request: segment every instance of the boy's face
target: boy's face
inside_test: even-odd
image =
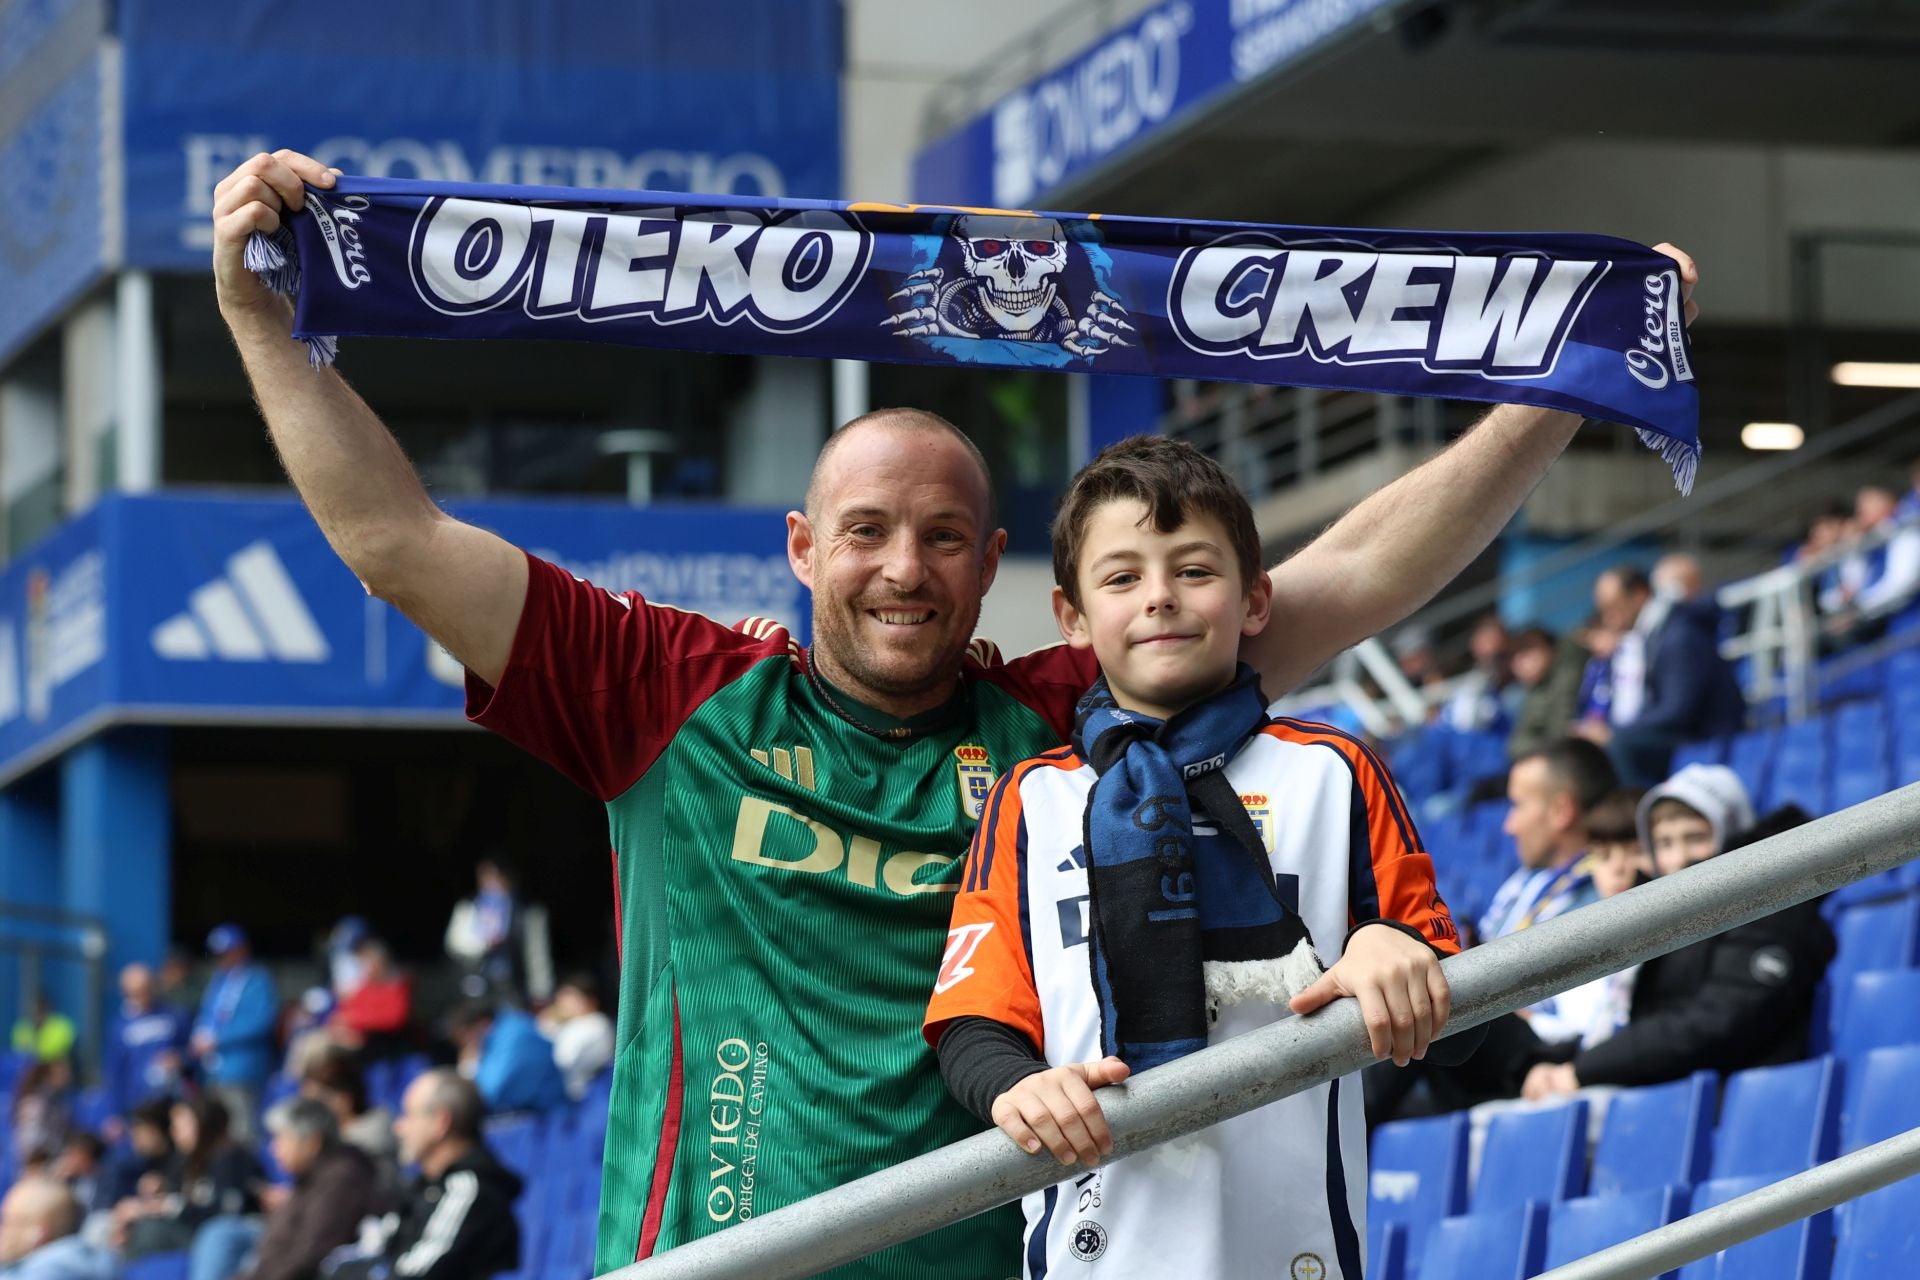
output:
[[[1163,719],[1224,688],[1235,674],[1241,640],[1264,629],[1270,616],[1271,584],[1264,572],[1249,586],[1243,585],[1227,531],[1214,516],[1192,516],[1169,534],[1153,528],[1145,503],[1131,499],[1105,503],[1091,513],[1076,569],[1080,605],[1076,608],[1057,587],[1054,593],[1055,614],[1068,645],[1093,651],[1119,705]]]
[[[1650,864],[1636,840],[1595,842],[1591,848],[1592,879],[1601,897],[1611,897],[1633,886],[1638,876],[1643,873],[1650,874]]]
[[[1688,813],[1665,816],[1653,822],[1650,827],[1654,858],[1660,876],[1672,875],[1688,866],[1714,856],[1718,850],[1713,828],[1706,818],[1697,814]]]

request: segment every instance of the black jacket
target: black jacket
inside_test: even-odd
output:
[[[1573,1044],[1546,1047],[1546,1059],[1572,1062],[1580,1083],[1631,1086],[1669,1081],[1703,1068],[1723,1073],[1798,1060],[1805,1057],[1815,990],[1835,952],[1834,938],[1815,899],[1645,962],[1636,979],[1629,1023],[1610,1038],[1582,1052]]]
[[[484,1146],[478,1146],[436,1178],[416,1186],[403,1204],[401,1222],[383,1252],[394,1278],[413,1277],[422,1280],[477,1280],[519,1268],[520,1238],[511,1207],[524,1186],[520,1178],[500,1164]]]

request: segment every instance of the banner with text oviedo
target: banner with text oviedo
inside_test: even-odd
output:
[[[367,594],[293,498],[112,495],[11,562],[0,575],[0,784],[113,722],[458,724],[464,706],[460,665],[391,607]],[[810,637],[808,598],[785,561],[783,513],[770,510],[677,505],[637,508],[612,503],[487,501],[452,505],[454,513],[599,585],[707,614],[726,625],[754,615],[784,622],[804,644]]]

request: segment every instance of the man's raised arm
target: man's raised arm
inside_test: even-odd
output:
[[[519,549],[491,534],[459,522],[439,511],[389,430],[333,368],[312,369],[303,343],[293,340],[291,309],[244,266],[243,253],[249,234],[277,230],[283,210],[303,207],[305,183],[331,187],[334,174],[309,157],[285,150],[249,159],[216,187],[214,208],[214,270],[220,309],[235,341],[274,444],[292,482],[336,552],[372,594],[391,602],[482,679],[497,684],[506,666],[527,589],[527,564]]]
[[[1432,598],[1493,541],[1572,439],[1582,420],[1575,414],[1515,404],[1498,405],[1444,452],[1359,503],[1310,544],[1272,571],[1274,624],[1243,647],[1242,656],[1259,670],[1267,697],[1280,697],[1340,651],[1401,621]],[[1698,273],[1692,258],[1669,244],[1655,247],[1679,263],[1687,323],[1698,313],[1691,296]]]

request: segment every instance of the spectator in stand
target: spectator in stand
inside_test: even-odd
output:
[[[1628,1020],[1637,965],[1548,998],[1534,1006],[1527,1021],[1532,1034],[1545,1044],[1593,1045],[1616,1033]],[[1610,898],[1652,877],[1652,864],[1639,842],[1637,823],[1640,792],[1615,789],[1585,814],[1588,849],[1587,860],[1597,898]]]
[[[356,1054],[340,1045],[326,1044],[309,1058],[300,1081],[300,1096],[321,1103],[334,1116],[340,1141],[358,1149],[370,1159],[375,1175],[376,1190],[383,1203],[395,1203],[401,1184],[398,1141],[393,1126],[393,1117],[387,1109],[370,1104],[364,1072]]]
[[[1610,716],[1612,696],[1612,661],[1618,647],[1619,635],[1595,618],[1576,630],[1574,637],[1590,655],[1583,674],[1576,699],[1575,734],[1585,736],[1582,726],[1607,723]]]
[[[1671,553],[1658,560],[1648,576],[1655,594],[1678,602],[1691,602],[1701,599],[1706,593],[1706,582],[1704,572],[1697,558],[1688,553]]]
[[[11,1037],[13,1052],[41,1063],[47,1063],[66,1058],[73,1052],[78,1037],[73,1021],[52,1008],[45,992],[35,991],[28,1013],[18,1020],[12,1030]]]
[[[404,1049],[404,1038],[412,1019],[412,977],[397,967],[385,943],[370,937],[361,939],[354,952],[360,984],[342,997],[328,1024],[331,1037],[339,1043],[376,1058],[390,1056]]]
[[[1805,540],[1785,553],[1784,563],[1804,565],[1827,557],[1852,537],[1852,513],[1849,507],[1834,507],[1816,516],[1810,524]],[[1844,610],[1846,597],[1843,591],[1842,563],[1832,563],[1819,572],[1813,581],[1816,602],[1820,612],[1830,614]]]
[[[321,1263],[332,1251],[356,1240],[361,1219],[390,1207],[376,1199],[376,1176],[371,1161],[357,1148],[340,1141],[333,1112],[317,1101],[302,1098],[281,1102],[265,1117],[276,1162],[293,1178],[292,1187],[270,1188],[264,1196],[269,1211],[265,1219],[220,1216],[202,1227],[194,1242],[187,1280],[227,1280],[237,1274],[247,1280],[315,1280]]]
[[[123,968],[119,981],[122,1002],[107,1038],[104,1067],[106,1092],[115,1116],[123,1116],[142,1100],[159,1095],[170,1096],[178,1092],[191,1032],[191,1021],[185,1012],[162,1001],[158,996],[153,972],[144,964],[134,963]]]
[[[1649,785],[1666,775],[1674,748],[1681,743],[1735,732],[1744,726],[1745,702],[1730,664],[1718,652],[1719,609],[1711,600],[1684,602],[1653,594],[1649,578],[1634,566],[1622,565],[1603,572],[1595,584],[1595,605],[1603,623],[1622,636],[1612,661],[1612,696],[1608,723],[1582,722],[1580,734],[1607,748],[1621,777],[1631,785]]]
[[[381,1280],[390,1275],[426,1280],[477,1280],[519,1268],[520,1240],[512,1206],[522,1190],[521,1180],[497,1161],[480,1138],[485,1105],[474,1085],[450,1069],[427,1071],[408,1088],[395,1128],[405,1159],[420,1169],[421,1182],[409,1192],[397,1215],[389,1215],[385,1237],[357,1257],[324,1265],[321,1275],[340,1280]]]
[[[224,1105],[213,1096],[174,1103],[169,1116],[175,1157],[157,1185],[147,1180],[136,1199],[116,1209],[126,1234],[126,1250],[131,1257],[188,1248],[200,1226],[217,1216],[258,1213],[265,1174],[251,1151],[230,1138],[230,1118]]]
[[[126,1114],[126,1150],[111,1152],[98,1181],[96,1207],[110,1212],[123,1202],[139,1197],[141,1182],[150,1175],[163,1178],[174,1157],[171,1135],[171,1100],[155,1097],[137,1105]]]
[[[1899,498],[1887,487],[1872,484],[1859,490],[1855,508],[1857,536],[1871,542],[1861,547],[1843,563],[1837,595],[1842,611],[1828,623],[1829,633],[1842,643],[1857,643],[1875,638],[1885,630],[1885,619],[1920,593],[1920,522],[1902,523]]]
[[[1569,1093],[1584,1085],[1636,1086],[1678,1079],[1702,1068],[1725,1072],[1795,1061],[1806,1056],[1816,988],[1835,952],[1834,940],[1815,899],[1645,962],[1639,969],[1628,1025],[1612,1037],[1591,1046],[1557,1046],[1528,1074],[1524,1096],[1537,1099]],[[1737,776],[1720,766],[1692,765],[1646,795],[1640,808],[1661,876],[1674,874],[1695,862],[1763,840],[1811,820],[1803,811],[1789,805],[1752,824],[1739,824],[1751,811]]]
[[[542,1036],[533,1018],[521,1010],[483,1000],[464,1002],[448,1016],[448,1034],[459,1053],[460,1072],[474,1080],[490,1112],[527,1111],[543,1112],[563,1106],[567,1100],[566,1086],[554,1059],[554,1047]]]
[[[1538,753],[1555,740],[1567,736],[1575,721],[1582,682],[1589,662],[1589,652],[1572,636],[1557,640],[1551,632],[1536,626],[1522,631],[1514,640],[1510,664],[1516,686],[1525,692],[1508,741],[1509,757],[1516,760]]]
[[[84,1241],[77,1234],[83,1218],[82,1208],[69,1189],[52,1178],[28,1177],[16,1183],[0,1202],[0,1276],[8,1280],[116,1280],[120,1272],[114,1257]]]
[[[1462,732],[1498,731],[1510,724],[1512,717],[1505,697],[1511,678],[1509,663],[1510,638],[1505,624],[1494,614],[1480,618],[1471,632],[1469,645],[1472,667],[1458,682],[1442,713],[1442,723]]]
[[[368,922],[361,916],[349,915],[338,921],[327,937],[326,945],[329,973],[329,986],[336,1000],[343,1000],[361,984],[364,964],[358,953],[360,945],[372,936]]]
[[[539,1018],[540,1031],[552,1042],[554,1060],[562,1075],[569,1096],[577,1101],[584,1096],[592,1080],[611,1063],[614,1053],[614,1026],[602,1009],[597,983],[589,973],[575,972],[560,983],[553,1000]]]
[[[236,1140],[251,1142],[255,1129],[260,1091],[273,1066],[274,1036],[279,1010],[272,980],[264,968],[250,962],[250,947],[246,935],[237,925],[223,924],[209,934],[207,946],[216,963],[216,972],[204,994],[191,1038],[191,1049],[200,1063],[205,1088],[223,1102]]]
[[[476,865],[476,893],[457,904],[446,931],[445,945],[449,956],[480,976],[495,990],[516,991],[520,989],[519,937],[520,913],[510,874],[498,862],[487,858]]]
[[[9,1111],[12,1148],[16,1164],[24,1169],[31,1160],[49,1160],[65,1142],[71,1123],[73,1074],[70,1058],[62,1057],[47,1061],[34,1061],[17,1080]]]
[[[50,1174],[72,1191],[85,1213],[97,1208],[106,1168],[106,1144],[95,1134],[79,1130],[70,1132],[52,1162]]]

